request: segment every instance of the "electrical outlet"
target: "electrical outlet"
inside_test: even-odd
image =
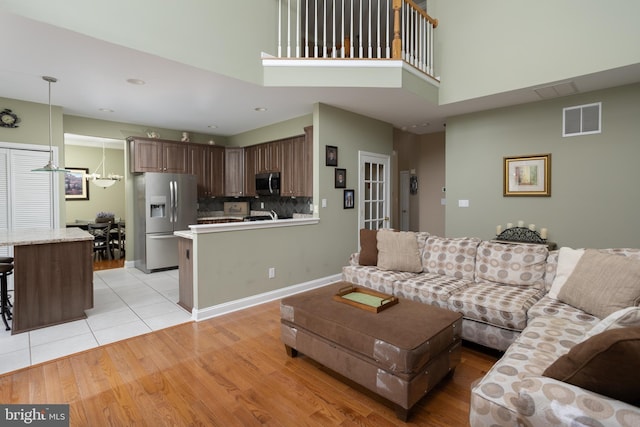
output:
[[[275,278],[275,269],[274,267],[270,267],[268,270],[268,278],[270,279]]]
[[[263,209],[264,209],[264,202],[260,202],[260,208]]]

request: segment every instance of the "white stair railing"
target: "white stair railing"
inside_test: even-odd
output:
[[[411,0],[278,0],[278,58],[310,59],[314,58],[333,59],[401,59],[427,74],[434,75],[434,30],[439,22],[432,18]]]

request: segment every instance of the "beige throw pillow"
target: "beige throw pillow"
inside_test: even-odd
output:
[[[558,293],[558,300],[578,308],[602,319],[618,310],[628,307],[638,305],[640,301],[640,262],[621,255],[610,255],[591,249],[587,249],[564,285]]]
[[[560,290],[564,285],[576,266],[578,262],[584,253],[584,249],[574,249],[566,247],[563,247],[559,250],[556,274],[551,287],[549,291],[548,296],[554,299],[558,299],[558,294]]]
[[[416,234],[412,232],[396,232],[384,229],[377,232],[377,242],[378,254],[377,267],[383,270],[389,270],[419,273],[422,269]]]

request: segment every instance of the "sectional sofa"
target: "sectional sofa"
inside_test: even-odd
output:
[[[502,351],[504,355],[485,376],[474,383],[471,395],[470,422],[472,426],[517,425],[548,426],[560,425],[611,426],[640,426],[640,269],[640,249],[575,250],[567,248],[549,252],[546,245],[487,241],[476,238],[443,238],[424,232],[405,232],[361,230],[361,251],[352,254],[342,272],[343,280],[383,292],[460,312],[463,316],[462,335],[463,339]]]

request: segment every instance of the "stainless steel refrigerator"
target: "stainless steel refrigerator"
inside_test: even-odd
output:
[[[188,226],[197,224],[197,180],[195,175],[185,174],[145,173],[134,177],[134,185],[135,201],[134,205],[135,225],[135,267],[147,273],[156,270],[178,267],[178,238],[172,233],[179,230],[188,230]]]

